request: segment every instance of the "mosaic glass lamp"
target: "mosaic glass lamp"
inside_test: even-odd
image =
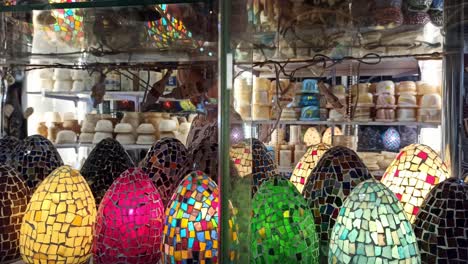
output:
[[[446,166],[436,152],[429,147],[424,145],[414,144],[406,147],[400,152],[392,163],[387,169],[382,178],[381,182],[394,192],[399,201],[401,202],[410,222],[413,223],[426,196],[435,185],[448,178],[449,174]]]
[[[309,147],[321,143],[322,139],[322,138],[318,130],[314,127],[311,127],[307,129],[304,135],[304,139],[303,140],[306,145],[307,146]]]
[[[320,241],[320,245],[321,261],[325,260],[327,255],[330,235],[340,209],[344,201],[355,187],[360,183],[364,181],[373,178],[367,168],[355,152],[350,149],[343,147],[333,147],[323,155],[308,179],[304,188],[303,193],[312,211],[315,218],[315,225]]]
[[[339,215],[333,229],[330,241],[329,258],[328,263],[421,263],[416,238],[410,223],[407,219],[402,207],[394,195],[386,186],[375,180],[371,179],[363,182],[356,187],[345,201],[339,212]]]
[[[90,189],[84,178],[80,175],[79,171],[75,170],[68,166],[62,166],[51,173],[37,188],[28,204],[21,227],[20,236],[20,252],[24,261],[31,264],[50,263],[87,263],[90,256],[93,238],[93,231],[96,218],[96,205]]]
[[[468,257],[468,184],[466,178],[464,183],[461,179],[455,178],[449,178],[439,184],[432,189],[427,196],[414,223],[414,228],[421,254],[421,259],[423,263],[463,263],[467,261]]]
[[[391,127],[387,129],[382,136],[382,141],[385,149],[391,151],[398,151],[400,148],[401,139],[400,135],[396,129],[392,127]]]
[[[171,199],[169,204],[165,211],[166,216],[163,234],[162,257],[162,263],[218,263],[218,220],[219,192],[218,187],[215,182],[202,172],[198,171],[186,176],[180,183]]]
[[[135,168],[131,168],[123,172],[120,177],[115,180],[106,193],[99,208],[93,247],[93,263],[157,263],[161,256],[160,248],[164,217],[164,207],[159,194],[151,179],[141,169]]]
[[[15,260],[20,257],[19,246],[20,229],[23,216],[26,210],[27,204],[27,199],[29,190],[24,181],[14,169],[7,165],[0,165],[0,263],[7,263]]]
[[[322,138],[322,142],[329,145],[332,145],[332,127],[330,127],[325,130],[325,131]],[[343,134],[340,128],[336,127],[334,127],[333,135],[336,136],[343,135]]]
[[[117,140],[110,138],[106,138],[97,144],[89,155],[82,167],[80,172],[87,181],[92,191],[96,201],[96,204],[99,205],[107,190],[116,178],[127,169],[134,166],[133,162],[125,150]]]
[[[0,139],[0,163],[3,164],[11,161],[12,157],[14,153],[14,149],[20,144],[20,140],[19,140],[15,137],[14,137],[7,136]]]
[[[308,148],[305,154],[298,163],[295,168],[291,176],[290,181],[293,183],[300,193],[302,193],[304,186],[312,171],[322,156],[326,151],[330,149],[330,146],[323,143],[319,144]]]
[[[39,135],[34,135],[26,138],[22,143],[17,146],[12,162],[13,166],[25,180],[27,185],[31,190],[30,194],[32,194],[38,184],[48,176],[54,170],[63,165],[63,162],[59,154],[53,144],[47,139]]]
[[[178,140],[174,138],[163,138],[154,144],[148,152],[142,163],[142,168],[149,176],[153,181],[161,196],[164,205],[166,206],[181,179],[185,176],[186,172],[190,169],[190,165],[188,152],[184,145]]]
[[[211,138],[210,140],[204,140],[198,144],[192,149],[190,151],[190,156],[193,164],[196,170],[202,171],[217,183],[218,167],[218,143],[212,142]]]
[[[292,184],[286,179],[279,177],[273,177],[265,181],[256,193],[252,202],[251,237],[251,263],[308,263],[306,264],[318,263],[319,251],[317,235],[315,229],[314,218],[305,200]]]

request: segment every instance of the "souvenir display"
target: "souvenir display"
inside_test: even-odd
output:
[[[96,205],[90,189],[85,180],[78,171],[66,166],[62,166],[51,173],[37,188],[28,204],[20,232],[20,250],[23,261],[30,264],[51,263],[86,263],[91,255],[94,228],[96,217]]]
[[[164,207],[160,196],[156,188],[148,175],[138,168],[130,168],[121,174],[112,184],[106,193],[99,207],[96,223],[93,245],[93,263],[157,263],[161,257],[161,251],[160,251],[164,217]]]
[[[448,168],[434,150],[427,146],[417,144],[413,144],[403,148],[396,158],[388,168],[382,178],[381,182],[391,190],[402,204],[407,217],[411,223],[414,223],[416,217],[425,198],[432,188],[449,177]]]
[[[399,151],[400,147],[401,140],[400,139],[400,135],[396,129],[392,127],[391,127],[387,129],[382,136],[382,141],[384,146],[386,150],[391,151]]]
[[[256,193],[252,202],[251,239],[251,259],[250,263],[305,263],[309,264],[318,263],[319,248],[318,247],[318,238],[315,229],[314,222],[314,218],[308,207],[307,203],[293,185],[286,179],[278,177],[272,177],[265,181]]]
[[[294,185],[301,194],[306,183],[313,170],[325,152],[329,150],[330,146],[321,142],[320,144],[309,147],[306,152],[301,159],[297,164],[291,176],[290,180]]]
[[[320,120],[320,106],[319,93],[318,84],[317,80],[308,79],[303,81],[301,90],[299,95],[297,95],[298,99],[297,98],[298,103],[301,108],[301,113],[300,120],[305,120],[316,121]]]
[[[129,168],[135,165],[123,147],[115,140],[111,138],[107,138],[98,143],[91,152],[82,167],[80,172],[89,184],[97,205],[98,206],[110,186],[119,175]]]
[[[359,183],[354,189],[344,203],[340,210],[330,238],[329,263],[421,263],[417,242],[411,225],[405,216],[403,209],[396,198],[390,190],[382,184],[372,179]]]

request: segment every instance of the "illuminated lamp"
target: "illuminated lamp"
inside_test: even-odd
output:
[[[178,140],[174,138],[163,138],[155,143],[148,152],[142,163],[142,168],[149,176],[153,181],[161,196],[164,205],[166,206],[181,179],[185,176],[186,172],[190,169],[190,165],[188,152],[184,145]]]
[[[121,174],[110,187],[106,193],[99,207],[93,247],[93,263],[156,263],[160,260],[161,254],[160,250],[164,216],[164,207],[159,194],[151,179],[141,169],[135,168],[130,168]]]
[[[427,195],[434,186],[448,178],[449,174],[446,166],[437,153],[428,146],[417,144],[413,144],[406,147],[399,153],[395,159],[387,169],[382,178],[381,182],[394,192],[399,201],[401,202],[410,222],[413,223],[422,203]]]
[[[251,263],[305,263],[309,264],[318,263],[319,252],[317,235],[315,229],[314,222],[314,218],[305,200],[292,184],[286,179],[279,177],[274,177],[265,181],[256,193],[252,202],[251,235]]]
[[[14,169],[7,165],[0,165],[0,263],[7,263],[16,260],[20,257],[19,246],[20,229],[23,216],[26,210],[27,204],[27,199],[29,190],[25,184],[24,181]]]
[[[19,140],[15,137],[5,136],[7,137],[0,138],[0,163],[5,163],[10,162],[15,152],[15,148],[20,144],[20,140]]]
[[[319,161],[309,177],[303,190],[303,194],[307,201],[315,218],[315,225],[320,241],[320,257],[322,262],[326,261],[326,257],[328,253],[329,238],[340,209],[344,201],[355,187],[360,183],[364,181],[372,178],[372,176],[363,162],[353,150],[343,147],[333,147],[325,153]]]
[[[230,135],[231,145],[235,145],[241,143],[244,139],[244,131],[242,126],[240,125],[232,125],[231,127],[231,131]]]
[[[307,146],[309,147],[321,143],[322,138],[318,130],[314,127],[311,127],[307,129],[304,135],[304,139],[303,140],[306,145]]]
[[[133,162],[126,151],[119,142],[111,138],[105,138],[97,144],[89,155],[82,167],[80,172],[87,181],[93,193],[97,206],[99,205],[107,190],[116,178],[127,169],[134,166]]]
[[[20,251],[23,261],[30,264],[51,263],[86,263],[91,255],[91,250],[93,238],[93,231],[96,218],[96,205],[90,189],[85,180],[78,171],[68,166],[62,166],[51,173],[37,188],[28,204],[21,227],[20,236]]]
[[[441,182],[430,191],[420,209],[413,226],[421,253],[421,259],[422,263],[463,263],[467,261],[468,257],[468,190],[467,177],[464,181],[457,178],[450,178]]]
[[[400,149],[400,145],[401,141],[400,135],[396,129],[392,127],[391,127],[387,129],[382,136],[382,141],[385,149],[391,151],[397,151]]]
[[[162,257],[162,263],[218,263],[218,220],[219,192],[218,187],[215,182],[202,172],[198,171],[186,176],[180,183],[170,201],[165,213],[166,217],[163,234]]]
[[[53,144],[47,139],[39,135],[34,135],[28,137],[16,148],[12,162],[13,167],[16,169],[26,182],[27,185],[30,189],[30,196],[33,192],[38,184],[57,168],[63,165],[63,162],[59,154]]]
[[[195,167],[196,171],[197,170],[203,171],[207,175],[213,180],[217,183],[218,167],[218,143],[212,142],[212,139],[205,139],[194,147],[194,148],[190,150],[190,155],[192,163]]]
[[[313,146],[309,147],[304,155],[298,163],[295,168],[291,176],[290,181],[293,183],[301,194],[306,183],[308,178],[318,162],[322,156],[326,151],[330,149],[330,146],[323,143]]]
[[[402,207],[392,192],[384,185],[374,179],[370,179],[359,184],[348,197],[339,211],[339,215],[333,229],[331,236],[328,263],[421,263],[417,242],[411,224],[407,219]]]
[[[328,127],[330,128],[327,128],[323,135],[322,140],[323,143],[330,145],[332,145],[332,127]],[[334,127],[333,135],[336,136],[343,135],[343,134],[340,128],[336,127]]]

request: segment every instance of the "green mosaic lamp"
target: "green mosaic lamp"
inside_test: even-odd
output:
[[[311,264],[318,263],[318,238],[315,229],[314,218],[305,200],[297,190],[294,185],[287,180],[277,176],[268,179],[263,183],[254,197],[252,204],[253,211],[251,221],[251,254],[250,263],[304,263]]]
[[[329,249],[329,263],[421,263],[419,252],[415,235],[411,225],[407,218],[402,206],[394,194],[385,185],[372,179],[370,179],[359,184],[351,193],[341,208],[336,222],[333,228]]]

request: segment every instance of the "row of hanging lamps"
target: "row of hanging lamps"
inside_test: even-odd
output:
[[[309,147],[304,155],[296,165],[294,170],[291,176],[290,181],[293,183],[300,193],[302,193],[308,178],[320,159],[326,151],[330,149],[329,145],[323,143],[319,143],[319,144]]]
[[[319,263],[318,240],[314,223],[314,218],[305,200],[292,184],[286,179],[279,177],[271,177],[262,184],[254,197],[252,204],[251,235],[251,256],[250,263],[306,263],[310,264],[315,263]]]

